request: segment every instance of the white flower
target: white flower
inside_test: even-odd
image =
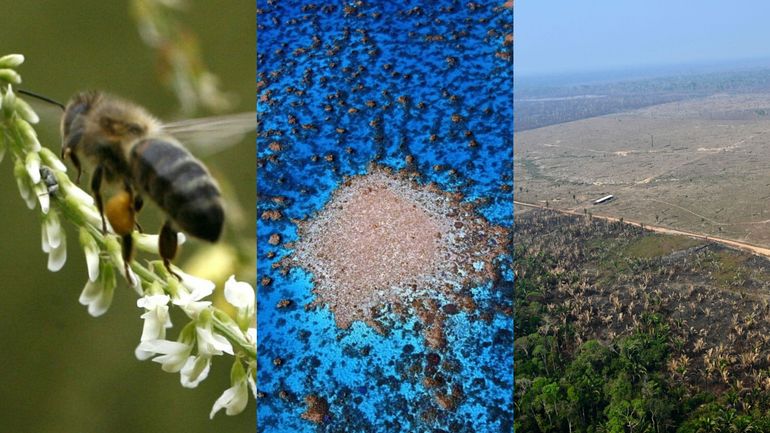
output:
[[[39,154],[43,162],[50,167],[58,171],[64,172],[68,171],[66,165],[49,149],[45,147],[41,149]]]
[[[42,214],[47,214],[49,210],[50,206],[50,194],[47,186],[44,182],[40,182],[33,185],[33,191],[40,204]]]
[[[67,253],[66,248],[66,238],[62,232],[60,244],[52,249],[49,254],[49,257],[47,266],[50,271],[55,272],[61,269],[66,262]]]
[[[229,388],[217,399],[210,413],[210,419],[213,419],[216,413],[224,407],[227,415],[236,415],[242,412],[245,408],[248,402],[248,388],[246,379],[244,374],[243,380],[239,380]]]
[[[141,349],[141,342],[156,340],[160,340],[165,339],[166,329],[172,327],[167,305],[170,300],[169,295],[147,295],[137,300],[137,306],[146,310],[146,311],[141,317],[144,321],[142,334],[140,340],[140,344],[135,350],[135,354],[138,359],[143,360],[153,357],[154,353]]]
[[[237,282],[232,275],[225,283],[224,290],[224,294],[227,301],[238,309],[253,309],[256,301],[255,292],[251,285],[245,282]]]
[[[207,377],[210,367],[211,355],[200,355],[196,356],[189,356],[181,370],[180,380],[183,387],[190,388],[195,388],[203,380]]]
[[[16,112],[26,121],[31,124],[37,124],[40,120],[38,115],[34,111],[27,102],[17,97],[16,102]]]
[[[86,284],[80,296],[79,301],[82,305],[87,305],[89,314],[95,317],[97,317],[105,313],[111,304],[116,284],[115,275],[111,266],[102,264],[99,277],[95,283],[89,280]]]
[[[159,253],[159,235],[146,234],[142,233],[134,237],[136,248],[143,251],[153,254],[158,255]],[[181,245],[180,246],[186,242],[186,238],[184,234],[178,231],[177,236],[177,245]]]
[[[11,54],[0,57],[0,67],[5,68],[14,68],[18,66],[24,62],[25,57],[20,54]]]
[[[88,233],[87,229],[81,227],[80,232],[80,241],[84,251],[85,255],[89,278],[90,281],[96,281],[99,275],[100,255],[100,249],[94,238]]]
[[[202,278],[187,274],[176,269],[176,271],[182,279],[181,282],[184,287],[191,291],[191,296],[196,299],[201,299],[202,297],[209,296],[214,290],[216,286],[213,282]]]
[[[256,301],[255,292],[252,286],[245,282],[237,282],[232,275],[225,283],[224,292],[225,297],[228,302],[237,308],[236,321],[241,330],[245,329],[256,321]]]
[[[194,330],[195,326],[195,322],[190,322],[181,331],[177,341],[172,341],[161,339],[150,340],[141,342],[137,349],[141,351],[161,355],[153,358],[153,361],[162,364],[162,369],[167,372],[179,372],[187,362],[193,349],[195,341]]]
[[[33,184],[39,183],[41,179],[40,170],[40,156],[36,153],[32,152],[27,154],[25,164],[25,168]]]
[[[55,272],[62,268],[66,261],[66,237],[62,227],[57,213],[52,211],[43,216],[43,222],[41,234],[42,245],[41,246],[43,251],[49,254],[48,267],[49,270]]]
[[[232,355],[233,353],[232,345],[224,336],[214,333],[212,329],[211,321],[209,320],[207,324],[201,325],[201,323],[196,324],[196,334],[198,346],[198,354],[203,355],[222,355],[223,352]]]
[[[185,387],[192,388],[197,386],[208,374],[212,356],[217,355],[221,355],[224,353],[233,354],[232,346],[226,338],[213,332],[213,321],[210,310],[205,310],[199,316],[195,322],[195,338],[197,342],[197,355],[189,357],[185,363],[181,371],[181,384]]]
[[[32,191],[40,203],[42,213],[47,215],[50,205],[50,193],[47,183],[42,179],[41,168],[41,157],[36,153],[32,152],[27,155],[25,164],[25,168],[32,184]],[[50,171],[50,169],[46,166],[46,170]],[[52,153],[49,150],[48,153]]]
[[[181,307],[189,317],[196,318],[200,313],[211,305],[211,301],[200,301],[204,298],[212,294],[216,285],[208,280],[193,276],[177,270],[174,270],[181,276],[182,280],[181,284],[177,289],[174,297],[173,304]],[[169,280],[172,285],[176,280]]]
[[[78,206],[83,210],[90,213],[87,217],[92,224],[97,227],[101,227],[101,217],[96,209],[92,207],[95,203],[93,197],[89,194],[67,179],[62,181],[58,177],[57,180],[60,180],[59,185],[64,191],[66,196],[73,198]]]
[[[15,160],[14,173],[21,196],[27,205],[29,209],[34,209],[37,200],[32,188],[33,186],[26,171],[25,165],[21,162],[21,159]]]
[[[187,344],[180,342],[159,339],[141,342],[137,349],[148,353],[163,354],[152,359],[153,362],[161,363],[164,371],[172,373],[179,372],[187,362],[193,347],[192,344]]]
[[[16,117],[14,123],[17,131],[20,135],[25,146],[25,150],[29,152],[39,152],[42,147],[39,142],[35,131],[28,122],[20,117]],[[15,108],[15,96],[13,96],[14,101],[10,104]],[[7,97],[3,102],[4,105],[9,102]],[[5,96],[13,95],[13,92],[8,92]]]
[[[162,364],[161,368],[166,372],[173,373],[180,371],[190,357],[190,352],[192,352],[192,344],[181,343],[177,341],[161,340],[152,340],[140,342],[136,350],[141,350],[145,352],[151,352],[157,354],[163,354],[152,359],[155,362]]]
[[[41,235],[42,241],[42,249],[44,252],[49,253],[53,247],[54,248],[60,245],[63,233],[60,221],[57,213],[52,212],[43,217],[42,231]]]

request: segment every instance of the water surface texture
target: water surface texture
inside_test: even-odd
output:
[[[264,432],[507,432],[512,430],[513,349],[512,278],[509,249],[512,220],[512,10],[500,4],[448,1],[318,3],[258,0],[258,269],[259,276],[258,309],[258,430]]]

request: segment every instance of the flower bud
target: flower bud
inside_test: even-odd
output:
[[[54,169],[59,171],[66,172],[67,168],[65,164],[50,150],[44,147],[40,150],[39,154],[43,162],[47,165]]]
[[[47,187],[45,183],[41,182],[34,184],[32,189],[40,204],[41,211],[43,214],[47,214],[49,210],[50,206],[50,194]]]
[[[14,68],[20,65],[24,62],[25,58],[22,54],[10,54],[0,57],[0,68]]]
[[[29,178],[24,165],[20,159],[16,159],[14,166],[14,173],[21,196],[26,203],[29,209],[34,209],[36,204],[36,198],[31,186]]]
[[[12,89],[9,87],[3,96],[2,101],[2,109],[5,117],[9,119],[12,118],[15,113],[15,101],[16,97]]]
[[[31,152],[27,154],[25,162],[25,167],[30,178],[33,184],[39,183],[41,178],[40,171],[40,158],[37,153]]]
[[[14,124],[17,129],[21,135],[23,140],[27,151],[32,152],[39,152],[42,147],[39,142],[35,131],[29,123],[25,120],[19,117],[18,116],[15,120]]]
[[[17,97],[15,107],[16,111],[23,119],[32,124],[37,124],[39,121],[39,117],[30,106],[27,102]]]
[[[82,227],[81,226],[79,239],[84,250],[89,277],[89,281],[95,282],[99,276],[100,260],[100,250],[94,238],[90,234],[86,228]]]
[[[0,71],[0,81],[2,81],[17,85],[21,83],[21,77],[15,70],[6,68],[2,68]]]

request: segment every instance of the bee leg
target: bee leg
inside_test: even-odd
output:
[[[104,171],[103,166],[99,165],[95,169],[92,175],[91,183],[91,187],[95,200],[97,208],[101,216],[102,224],[102,232],[105,233],[107,232],[106,227],[106,223],[103,206],[102,198],[100,192],[100,188]]]
[[[129,270],[129,266],[132,259],[133,251],[133,238],[130,233],[122,236],[122,257],[124,261],[124,267],[125,275],[127,279],[130,286],[134,286],[134,282]]]
[[[176,254],[177,250],[178,242],[177,232],[172,227],[170,221],[166,221],[161,229],[159,237],[159,249],[160,255],[168,272],[181,281],[181,277],[170,268],[170,260],[172,260]]]
[[[139,212],[142,209],[143,205],[143,200],[141,196],[137,195],[134,196],[134,201],[133,205],[134,209],[135,212]],[[137,220],[135,223],[137,230],[141,233],[143,233],[143,230],[141,226]]]
[[[79,160],[77,156],[72,152],[71,148],[68,147],[62,150],[62,159],[70,158],[77,171],[76,183],[79,184],[82,172],[82,168]]]

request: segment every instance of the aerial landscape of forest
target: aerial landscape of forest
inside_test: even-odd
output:
[[[770,129],[770,69],[765,66],[729,69],[688,73],[538,80],[522,79],[517,84],[514,162],[515,196],[515,394],[516,432],[675,432],[770,431],[770,320],[770,260],[770,215],[768,133]]]

